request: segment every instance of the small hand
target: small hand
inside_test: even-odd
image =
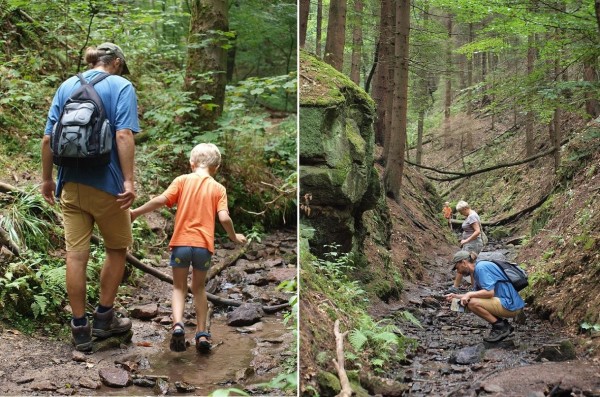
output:
[[[130,210],[130,214],[131,222],[133,222],[138,216],[135,210]]]
[[[452,299],[458,298],[458,299],[462,297],[462,295],[453,293],[451,293],[444,296],[447,301],[452,301]]]
[[[241,244],[245,244],[247,241],[246,237],[242,234],[239,234],[239,233],[235,235],[235,239],[232,240],[235,242]]]
[[[117,201],[120,205],[120,208],[124,210],[128,209],[133,203],[136,197],[133,182],[126,181],[124,184],[125,191],[117,195]]]
[[[40,189],[42,195],[46,202],[47,202],[51,205],[55,205],[55,197],[54,195],[56,187],[56,184],[54,180],[50,180],[46,181],[43,181],[41,186]]]

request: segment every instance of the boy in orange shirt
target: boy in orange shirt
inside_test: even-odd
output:
[[[215,144],[203,143],[194,147],[190,156],[190,165],[193,172],[177,177],[162,195],[155,197],[138,208],[131,210],[132,222],[139,216],[165,206],[171,207],[177,204],[174,232],[169,245],[171,252],[170,264],[173,272],[172,312],[173,328],[170,344],[171,351],[186,351],[183,317],[187,287],[188,268],[192,264],[192,288],[197,319],[195,339],[198,352],[208,352],[211,347],[211,335],[206,331],[207,302],[205,287],[206,276],[214,249],[214,238],[215,218],[218,217],[219,221],[233,242],[243,244],[247,241],[244,235],[235,233],[233,223],[228,212],[226,189],[213,179],[220,165],[221,155]]]
[[[452,209],[449,202],[445,202],[444,205],[443,210],[442,210],[444,218],[446,219],[451,230],[452,230],[452,225],[451,221],[452,213]]]

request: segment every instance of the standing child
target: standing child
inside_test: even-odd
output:
[[[452,230],[452,225],[451,221],[452,213],[452,209],[449,202],[445,202],[444,204],[443,211],[442,210],[444,218],[446,219],[451,230]]]
[[[211,257],[214,252],[214,232],[216,216],[232,241],[242,244],[247,241],[244,235],[235,233],[233,223],[228,212],[226,189],[213,179],[220,165],[222,155],[214,144],[203,143],[194,147],[190,156],[190,165],[193,172],[176,178],[163,194],[152,199],[140,207],[131,211],[132,222],[139,216],[164,206],[170,207],[177,205],[174,231],[169,246],[171,253],[170,265],[173,273],[172,313],[173,323],[170,347],[171,351],[186,351],[183,316],[187,291],[187,281],[189,266],[192,265],[192,288],[197,319],[195,339],[198,352],[208,352],[211,347],[211,334],[206,330],[207,302],[205,286],[207,272],[210,266]]]

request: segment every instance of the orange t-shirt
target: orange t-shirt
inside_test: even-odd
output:
[[[450,207],[446,206],[443,209],[443,214],[446,219],[450,219],[451,218],[452,210]]]
[[[186,246],[206,248],[209,252],[214,253],[214,235],[216,215],[219,211],[228,209],[226,189],[211,177],[192,173],[177,177],[163,194],[167,200],[166,206],[171,207],[177,204],[174,232],[169,244],[170,248],[177,246]]]

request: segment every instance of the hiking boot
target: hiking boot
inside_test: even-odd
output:
[[[492,328],[489,334],[482,339],[486,342],[498,342],[502,340],[511,334],[511,326],[504,320],[498,323],[492,324]]]
[[[503,319],[503,321],[509,328],[510,334],[512,334],[513,333],[515,328],[509,323],[508,319]]]
[[[83,326],[75,326],[72,319],[70,324],[72,337],[71,340],[76,350],[86,352],[92,350],[92,340],[91,329],[89,321]]]
[[[114,309],[112,308],[108,311],[100,314],[96,309],[93,315],[94,318],[92,330],[92,335],[102,339],[109,337],[113,335],[125,333],[131,329],[132,324],[130,318],[119,318],[114,315]]]

